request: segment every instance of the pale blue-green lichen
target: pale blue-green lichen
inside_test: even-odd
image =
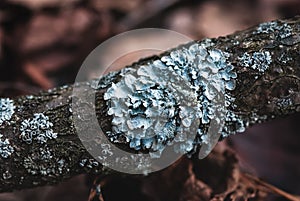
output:
[[[4,122],[10,120],[11,118],[14,113],[15,108],[14,103],[14,101],[8,98],[1,98],[0,101],[0,125]]]
[[[255,70],[257,70],[261,73],[264,73],[269,67],[272,62],[272,59],[271,55],[269,51],[258,51],[260,52],[249,53],[245,52],[241,57],[238,57],[239,62],[241,66],[245,67],[249,67]]]
[[[14,148],[11,145],[9,141],[9,139],[6,139],[2,140],[3,135],[1,133],[0,135],[0,155],[1,157],[6,159],[10,157],[14,152]]]
[[[257,29],[254,33],[258,33],[267,34],[272,37],[273,33],[274,35],[274,36],[279,38],[282,39],[286,38],[292,35],[292,29],[287,23],[279,24],[276,22],[267,22],[265,23],[261,23]]]
[[[195,43],[185,47],[172,51],[158,60],[153,61],[141,66],[136,70],[131,68],[121,72],[122,79],[119,82],[115,83],[108,89],[104,95],[104,99],[108,101],[109,110],[108,114],[113,116],[112,125],[112,132],[107,132],[107,135],[111,141],[116,142],[125,137],[131,148],[138,150],[150,150],[150,156],[158,158],[167,145],[175,143],[176,152],[183,153],[191,151],[194,147],[195,143],[206,143],[207,134],[200,125],[209,125],[211,120],[215,117],[216,110],[219,106],[214,103],[214,99],[217,99],[219,93],[226,94],[226,90],[235,90],[235,79],[238,75],[234,71],[234,67],[228,61],[229,54],[220,50],[212,48],[213,43],[207,40],[201,43]],[[227,107],[232,99],[228,95],[225,97]],[[198,134],[198,142],[193,141]]]
[[[176,75],[174,71],[169,69],[161,61],[157,60],[152,63],[142,66],[137,70],[124,75],[122,80],[108,89],[104,96],[106,100],[110,99],[110,108],[107,114],[114,115],[112,123],[114,135],[108,137],[113,141],[117,141],[122,133],[132,148],[137,150],[144,149],[151,149],[155,152],[160,152],[165,144],[170,143],[175,137],[178,121],[178,115],[184,123],[180,130],[185,131],[190,125],[190,119],[198,118],[202,115],[197,102],[197,95],[183,79]],[[175,83],[182,83],[182,87],[177,87]],[[190,111],[198,111],[193,113]],[[119,132],[119,135],[114,134]]]
[[[46,143],[48,139],[49,140],[57,138],[57,133],[54,133],[52,129],[53,125],[49,120],[49,117],[41,113],[35,113],[33,118],[23,120],[20,127],[20,133],[21,131],[20,137],[23,141],[29,144],[31,144],[34,140],[41,144]]]

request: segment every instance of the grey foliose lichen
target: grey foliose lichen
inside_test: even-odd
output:
[[[31,144],[33,140],[35,140],[39,143],[41,144],[46,143],[48,139],[53,139],[57,138],[57,133],[54,133],[52,129],[53,125],[49,120],[49,117],[41,113],[36,113],[33,118],[23,120],[20,127],[20,133],[21,131],[20,137],[23,141],[29,144]]]
[[[14,113],[15,108],[14,103],[14,101],[8,98],[1,98],[0,101],[0,125],[5,121],[6,121],[10,120],[12,116]]]
[[[268,36],[274,37],[276,38],[283,39],[288,37],[292,35],[292,29],[287,23],[279,24],[276,22],[268,22],[264,23],[261,23],[257,29],[254,33],[263,34],[268,34]]]
[[[161,153],[167,145],[175,144],[175,152],[184,153],[192,151],[196,144],[206,143],[207,132],[202,126],[210,124],[211,119],[216,118],[216,111],[218,107],[215,100],[221,95],[225,95],[227,90],[234,90],[237,76],[233,66],[228,61],[229,54],[220,50],[212,48],[213,43],[208,40],[201,43],[194,43],[188,46],[177,49],[164,56],[160,59],[150,62],[136,69],[127,69],[121,73],[122,79],[117,83],[113,83],[103,96],[109,107],[108,114],[113,116],[112,125],[112,132],[108,132],[107,135],[112,142],[117,142],[124,138],[129,142],[130,147],[139,150],[149,150],[152,157],[159,157]],[[231,100],[226,96],[226,102]],[[195,138],[199,139],[195,143]]]
[[[5,158],[9,158],[9,156],[10,156],[14,153],[14,149],[11,145],[9,141],[9,139],[6,139],[2,140],[3,135],[1,133],[0,136],[0,155],[1,157],[7,159]]]
[[[249,67],[255,70],[258,70],[259,73],[264,73],[269,67],[272,62],[272,58],[270,52],[268,51],[262,51],[258,52],[250,53],[245,52],[241,57],[238,57],[239,62],[241,66],[248,67]]]
[[[110,106],[108,114],[114,116],[112,123],[113,127],[113,135],[109,136],[112,141],[117,141],[121,135],[125,136],[131,147],[137,150],[144,149],[151,149],[155,152],[161,152],[166,144],[170,143],[175,137],[175,133],[179,128],[183,131],[187,129],[191,126],[191,120],[195,118],[200,118],[202,115],[197,102],[197,94],[189,87],[185,81],[178,76],[159,60],[157,60],[152,63],[142,66],[137,70],[125,73],[122,80],[108,89],[104,97],[106,100],[110,100]],[[177,127],[179,115],[183,123],[181,127]],[[177,83],[183,83],[180,87]]]

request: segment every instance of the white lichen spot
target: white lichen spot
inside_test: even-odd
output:
[[[284,99],[279,99],[276,101],[276,105],[283,109],[285,109],[289,107],[293,106],[293,101],[289,98],[282,98]]]
[[[279,37],[281,39],[286,38],[292,35],[292,28],[286,23],[280,25],[276,22],[268,22],[260,24],[256,31],[253,33],[259,33],[268,34],[268,36],[271,34],[275,34],[275,37]]]
[[[266,121],[266,119],[269,117],[266,115],[257,114],[259,113],[256,111],[252,111],[250,115],[248,115],[249,121],[250,122],[253,124],[254,123],[260,123]]]
[[[6,139],[2,140],[3,135],[1,133],[0,136],[0,155],[1,157],[6,159],[14,153],[14,149],[11,145],[9,141],[9,139]]]
[[[239,62],[241,66],[248,67],[253,68],[251,69],[257,70],[261,73],[263,73],[268,69],[270,64],[272,63],[272,59],[271,55],[269,51],[263,51],[261,52],[248,53],[246,52],[240,57],[238,57]]]
[[[0,101],[0,125],[5,121],[6,121],[10,120],[12,116],[14,113],[15,108],[13,100],[12,100],[8,98],[1,98]]]
[[[12,178],[12,174],[7,170],[2,174],[2,178],[5,180],[11,179]]]
[[[150,150],[150,156],[154,158],[158,158],[168,144],[177,143],[175,152],[184,153],[192,151],[194,147],[197,130],[202,130],[199,125],[209,125],[211,120],[215,117],[215,112],[218,107],[214,102],[220,92],[223,96],[227,90],[235,90],[235,79],[238,75],[234,72],[234,68],[228,61],[229,54],[220,50],[211,48],[213,44],[209,39],[201,43],[194,43],[188,47],[184,47],[170,52],[170,54],[163,56],[160,60],[156,60],[139,67],[137,70],[132,69],[121,72],[122,79],[118,82],[111,85],[104,95],[104,99],[108,101],[108,114],[113,116],[112,125],[112,132],[108,132],[107,135],[111,141],[116,142],[125,137],[130,147],[139,150],[143,149]],[[198,133],[200,136],[200,144],[206,133],[205,132]],[[227,102],[231,100],[226,98]]]
[[[49,120],[49,117],[41,113],[36,113],[32,119],[28,119],[24,120],[21,124],[20,131],[21,131],[20,138],[25,142],[29,144],[31,144],[33,140],[36,140],[37,142],[42,144],[47,142],[48,139],[53,139],[57,138],[57,133],[54,133],[52,129],[53,125]]]
[[[93,167],[98,167],[99,165],[99,163],[94,159],[83,159],[79,162],[79,166],[82,167],[86,167],[90,169],[95,168]]]
[[[277,28],[278,26],[277,22],[264,22],[266,23],[261,23],[257,29],[257,33],[270,33],[275,31],[279,28]]]
[[[67,168],[67,164],[65,159],[59,159],[57,162],[57,171],[59,174],[63,174],[65,172],[63,171],[69,172],[69,168]]]

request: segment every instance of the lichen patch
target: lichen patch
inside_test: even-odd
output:
[[[104,99],[107,100],[108,108],[108,114],[113,116],[111,132],[106,132],[109,139],[113,142],[117,142],[125,137],[130,147],[136,150],[149,150],[151,158],[159,157],[165,147],[175,143],[175,152],[182,153],[186,153],[192,151],[196,144],[200,144],[208,142],[207,130],[202,125],[209,125],[212,119],[217,118],[216,113],[220,105],[216,101],[220,96],[224,96],[226,100],[226,105],[229,106],[231,100],[230,95],[225,96],[227,90],[230,91],[235,89],[235,80],[237,76],[234,68],[228,60],[229,54],[218,49],[213,48],[213,43],[205,39],[203,42],[190,44],[190,46],[177,49],[159,59],[147,63],[141,66],[137,69],[123,70],[120,74],[123,78],[118,82],[113,84],[109,87],[104,95]]]
[[[50,148],[46,146],[45,146],[33,151],[32,152],[32,153],[25,157],[23,161],[23,165],[27,172],[31,174],[32,175],[39,175],[44,176],[57,175],[65,173],[71,171],[69,170],[67,161],[65,159],[59,158],[56,156],[54,151]]]
[[[3,136],[4,135],[0,134],[0,155],[1,157],[6,159],[7,158],[8,158],[14,153],[14,149],[11,145],[9,139],[7,139],[7,138],[3,140],[2,138]]]
[[[260,52],[249,53],[245,52],[242,56],[238,58],[240,65],[244,67],[249,67],[253,69],[258,71],[260,73],[264,73],[269,67],[272,62],[272,58],[270,52],[268,51],[258,51]]]
[[[276,22],[267,22],[265,23],[261,23],[258,27],[256,31],[253,33],[262,34],[268,34],[268,36],[274,37],[276,38],[283,39],[288,37],[292,35],[292,27],[286,23],[280,24]]]
[[[3,122],[8,121],[9,121],[14,113],[15,108],[14,103],[14,101],[8,98],[1,98],[0,101],[0,126]]]
[[[47,142],[47,140],[49,140],[57,138],[57,133],[54,133],[52,129],[53,125],[49,120],[49,117],[41,113],[35,113],[33,118],[27,119],[26,119],[21,123],[20,132],[21,132],[20,137],[23,141],[29,144],[31,144],[34,140],[41,144],[43,144]]]

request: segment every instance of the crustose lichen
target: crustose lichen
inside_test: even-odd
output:
[[[27,172],[33,175],[43,175],[41,176],[56,175],[61,174],[64,172],[69,172],[69,168],[67,167],[67,163],[65,159],[61,159],[56,156],[53,150],[46,146],[45,147],[41,147],[37,150],[31,151],[33,152],[23,159],[23,165]]]
[[[14,148],[10,145],[10,143],[8,139],[3,140],[1,139],[3,136],[4,135],[0,134],[0,154],[2,158],[7,158],[14,152]]]
[[[12,100],[8,98],[1,98],[0,101],[0,125],[5,121],[6,121],[10,120],[12,116],[14,113],[15,108],[13,100]]]
[[[238,58],[239,60],[240,65],[245,67],[249,67],[255,70],[257,70],[261,73],[263,73],[268,69],[270,64],[272,63],[272,59],[271,55],[269,51],[261,51],[259,52],[249,53],[245,52],[242,56]]]
[[[254,33],[258,33],[258,34],[262,33],[263,34],[267,34],[272,37],[273,35],[276,37],[281,39],[286,38],[292,35],[292,28],[286,23],[280,25],[276,22],[267,22],[265,23],[261,23],[257,29]]]

